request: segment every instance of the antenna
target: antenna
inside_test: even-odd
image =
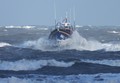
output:
[[[69,13],[70,19],[70,24],[72,19],[71,16],[71,8],[70,11],[70,15]]]
[[[68,18],[68,12],[66,12],[66,18]]]
[[[73,15],[74,25],[74,30],[75,28],[75,24],[76,26],[75,19],[76,21],[75,16],[75,6],[73,9]]]
[[[56,4],[55,0],[54,1],[54,13],[55,25],[55,29],[56,27]]]

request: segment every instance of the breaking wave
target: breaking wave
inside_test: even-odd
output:
[[[30,48],[44,51],[48,51],[52,50],[52,51],[56,49],[52,48],[51,50],[51,47],[55,44],[51,42],[46,38],[40,38],[40,39],[33,41],[27,41],[25,42],[21,45],[19,46],[25,48]]]
[[[81,60],[82,62],[93,63],[106,65],[112,66],[116,66],[120,67],[120,60]]]
[[[0,42],[0,47],[11,46],[13,46],[11,44],[3,42]]]
[[[34,26],[14,26],[10,25],[12,26],[5,26],[5,28],[23,28],[28,29],[36,27]]]
[[[68,67],[73,65],[75,63],[73,62],[69,62],[57,61],[53,59],[54,60],[28,60],[22,59],[24,60],[14,61],[16,62],[4,61],[0,61],[0,70],[12,70],[16,71],[23,70],[36,70],[41,68],[45,66],[49,66],[64,67]]]
[[[80,50],[80,51],[85,50],[92,51],[103,50],[101,49],[108,51],[120,51],[120,43],[115,44],[113,43],[102,43],[96,40],[88,40],[80,35],[77,31],[74,31],[72,37],[68,39],[64,40],[59,43],[60,45],[57,47],[55,43],[56,42],[49,41],[48,38],[39,38],[38,40],[32,41],[27,41],[22,44],[21,47],[28,48],[36,49],[46,51],[53,51],[64,50],[71,49],[69,50],[73,49]]]

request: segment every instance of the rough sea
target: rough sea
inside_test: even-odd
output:
[[[76,29],[73,34],[71,38],[65,41],[69,44],[69,45],[57,47],[54,46],[54,43],[48,40],[48,37],[53,28],[52,27],[42,26],[0,26],[0,83],[120,83],[120,26],[92,26],[88,25],[90,26],[82,26]]]

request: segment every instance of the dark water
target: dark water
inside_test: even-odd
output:
[[[39,27],[27,29],[25,28],[6,28],[4,27],[0,28],[0,79],[0,83],[53,83],[57,83],[61,82],[68,83],[108,83],[112,82],[113,83],[119,83],[120,81],[120,70],[120,45],[119,41],[120,37],[120,27],[118,26],[98,26],[100,27],[92,26],[85,26],[83,27],[77,28],[72,37],[72,38],[66,41],[69,45],[65,46],[58,47],[54,47],[52,42],[48,40],[48,36],[51,30],[50,28],[43,28]]]

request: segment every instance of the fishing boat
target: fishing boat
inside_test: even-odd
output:
[[[57,40],[55,41],[60,40],[64,40],[71,37],[72,34],[74,30],[72,25],[69,23],[67,18],[65,18],[62,22],[58,22],[55,26],[55,29],[50,33],[49,38],[49,39],[53,40]]]
[[[56,23],[54,30],[52,30],[49,36],[49,39],[55,42],[55,44],[58,44],[59,46],[64,45],[66,45],[65,39],[66,40],[70,38],[71,38],[72,35],[74,30],[74,26],[72,26],[70,22],[69,23],[68,18],[64,18],[62,22],[60,22]]]
[[[54,1],[54,9],[55,23],[55,27],[54,25],[55,28],[51,31],[49,36],[49,40],[53,42],[50,42],[53,44],[54,43],[55,46],[63,46],[68,44],[69,40],[72,36],[73,32],[75,29],[75,9],[73,12],[73,18],[74,24],[73,22],[74,26],[72,25],[71,20],[71,10],[70,12],[69,16],[70,15],[68,20],[68,18],[67,11],[66,13],[66,17],[62,20],[60,21],[62,22],[56,22],[56,15],[57,17],[56,12],[56,5],[55,0]]]

